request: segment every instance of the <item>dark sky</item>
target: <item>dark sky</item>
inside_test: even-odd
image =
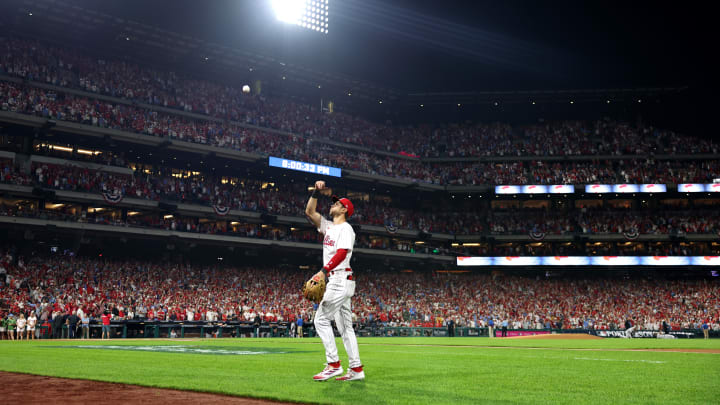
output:
[[[268,0],[113,0],[109,1],[69,0],[84,7],[151,24],[225,45],[234,46],[320,70],[343,74],[407,92],[440,91],[561,89],[692,85],[703,78],[701,58],[715,47],[708,47],[704,53],[695,50],[710,40],[710,26],[699,22],[708,10],[660,2],[614,1],[597,2],[525,1],[330,0],[330,33],[326,35],[281,24],[274,19]]]

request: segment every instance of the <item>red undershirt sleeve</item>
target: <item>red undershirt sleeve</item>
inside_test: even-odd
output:
[[[332,270],[336,267],[346,258],[348,251],[348,249],[338,249],[337,252],[324,267],[327,271],[331,271]]]

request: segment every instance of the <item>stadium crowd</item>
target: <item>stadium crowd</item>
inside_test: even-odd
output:
[[[82,168],[44,163],[34,163],[31,168],[32,175],[24,175],[7,159],[0,159],[2,182],[21,185],[34,185],[54,189],[84,192],[119,193],[123,196],[157,201],[164,200],[205,205],[217,205],[245,211],[263,212],[278,215],[301,216],[307,201],[307,192],[303,187],[277,186],[267,186],[267,182],[243,178],[232,182],[202,176],[182,177],[146,174],[140,169],[133,176]],[[354,223],[382,226],[391,225],[399,229],[420,230],[448,233],[479,233],[482,229],[481,221],[470,213],[447,212],[425,213],[396,208],[387,203],[355,200],[358,214],[352,218]],[[170,173],[169,168],[160,172]]]
[[[515,210],[511,213],[492,212],[483,215],[479,212],[426,211],[399,209],[384,201],[364,201],[359,198],[356,202],[357,214],[353,218],[353,223],[453,234],[481,234],[486,229],[492,234],[526,234],[531,232],[549,234],[586,234],[635,232],[643,234],[675,234],[716,233],[720,231],[718,214],[711,210],[694,210],[691,215],[688,211],[666,209],[651,212],[639,210],[579,210],[573,211],[529,210]],[[138,170],[135,175],[125,175],[74,167],[43,163],[33,163],[31,176],[20,173],[9,159],[0,159],[1,181],[10,184],[40,186],[53,189],[104,193],[119,193],[126,197],[187,203],[225,206],[234,209],[279,215],[302,216],[308,193],[302,187],[282,186],[250,179],[240,179],[232,182],[197,176],[185,178],[173,176],[151,175]],[[190,227],[190,224],[178,224],[178,228]]]
[[[269,155],[319,163],[367,173],[445,185],[516,184],[658,183],[709,182],[720,176],[720,160],[658,160],[654,155],[720,153],[718,144],[646,126],[635,126],[609,120],[590,122],[565,121],[515,127],[503,123],[399,126],[377,124],[342,113],[327,114],[312,106],[243,92],[240,86],[218,83],[122,61],[99,58],[29,40],[0,38],[0,73],[30,81],[22,84],[0,80],[0,110]],[[463,326],[486,326],[489,319],[506,320],[515,328],[615,328],[631,317],[644,329],[657,330],[664,319],[677,328],[696,327],[707,320],[718,327],[719,294],[716,285],[700,281],[534,280],[527,278],[378,272],[366,271],[358,292],[357,321],[394,326],[441,326],[448,318]],[[165,319],[251,319],[259,314],[267,320],[293,320],[300,316],[311,316],[311,309],[295,289],[303,277],[290,270],[176,265],[59,257],[14,260],[5,254],[0,266],[3,299],[11,304],[7,310],[29,320],[31,311],[42,324],[59,315],[82,312],[97,317],[107,308],[116,318]],[[383,202],[357,200],[354,223],[456,234],[573,234],[620,233],[661,234],[719,233],[719,214],[710,210],[579,210],[564,212],[520,210],[512,213],[422,212],[400,209]],[[0,159],[2,182],[74,191],[119,193],[126,197],[219,206],[278,215],[301,216],[307,197],[306,190],[263,186],[261,181],[245,179],[232,183],[206,176],[178,177],[159,173],[126,175],[51,164],[33,164],[30,174],[20,172],[10,160]],[[317,233],[251,224],[235,224],[178,216],[144,215],[119,218],[97,212],[82,219],[89,222],[290,241],[317,242]],[[594,161],[444,162],[427,163],[411,157],[560,157],[580,155],[597,156]],[[498,244],[480,254],[498,255],[563,253],[564,247],[552,244],[505,246]],[[417,248],[392,238],[358,235],[357,247],[405,250]],[[0,214],[70,220],[80,219],[63,209],[20,212],[3,204]],[[114,97],[132,103],[102,100],[34,86],[32,81]],[[668,244],[647,247],[647,254],[701,254],[693,247]],[[97,163],[127,167],[126,157],[94,156]],[[598,245],[592,254],[617,253],[617,247]],[[319,142],[323,138],[346,143],[345,147]],[[604,159],[607,155],[629,157],[622,160]],[[351,149],[347,145],[364,146],[372,151]],[[377,151],[404,154],[397,157],[382,155]],[[644,160],[631,155],[648,155]]]
[[[383,156],[313,141],[296,135],[288,136],[231,124],[202,120],[195,120],[133,106],[117,104],[54,92],[43,89],[0,81],[0,110],[29,114],[101,127],[128,131],[233,149],[265,155],[269,154],[318,163],[372,174],[437,184],[581,184],[602,182],[621,183],[663,183],[708,182],[720,175],[720,164],[717,160],[687,161],[668,160],[656,162],[653,158],[642,161],[635,159],[613,161],[603,160],[588,162],[545,162],[541,161],[489,163],[485,162],[437,163],[427,164],[415,159]]]
[[[555,279],[503,275],[396,272],[354,269],[363,279],[356,292],[354,311],[355,322],[365,325],[442,327],[451,318],[457,326],[486,327],[490,319],[508,322],[512,329],[620,329],[628,318],[641,329],[659,330],[665,320],[675,329],[697,329],[706,321],[715,330],[720,330],[720,290],[715,282],[704,280],[667,280],[625,279],[618,277],[583,279]],[[0,263],[0,290],[7,313],[27,318],[33,312],[42,326],[57,316],[74,314],[80,318],[85,314],[97,319],[108,309],[115,319],[224,321],[235,320],[252,321],[257,314],[266,322],[293,322],[299,317],[312,319],[313,305],[302,299],[298,287],[306,275],[296,269],[237,267],[219,264],[211,266],[137,261],[117,261],[60,255],[49,257],[16,258],[5,252]]]
[[[125,219],[108,211],[97,211],[84,217],[78,213],[74,213],[64,207],[51,210],[37,211],[21,210],[16,207],[7,205],[0,202],[0,216],[7,216],[76,222],[116,226],[151,228],[172,231],[241,237],[254,238],[278,241],[316,243],[321,241],[319,235],[315,230],[311,230],[278,225],[271,226],[255,223],[244,223],[233,221],[215,220],[203,221],[196,217],[184,217],[176,214],[171,216],[161,215],[149,215],[129,216]],[[401,238],[394,238],[390,235],[383,237],[370,237],[361,233],[357,237],[355,247],[360,248],[391,250],[406,252],[447,255],[451,254],[449,249],[439,244],[416,245],[412,240]]]
[[[652,159],[642,160],[632,159],[615,161],[605,160],[598,160],[587,162],[546,162],[542,161],[518,162],[433,164],[430,178],[439,177],[443,183],[452,185],[511,184],[592,184],[599,183],[616,184],[671,183],[710,183],[720,172],[720,162],[713,160],[690,161],[684,160],[675,160],[657,161]]]
[[[702,209],[687,210],[683,211],[667,209],[659,210],[580,210],[573,211],[545,211],[535,212],[531,210],[524,211],[520,210],[509,213],[502,213],[492,212],[488,214],[488,227],[491,234],[526,234],[530,232],[560,235],[565,235],[579,233],[583,234],[632,233],[656,235],[661,234],[671,234],[675,235],[690,234],[715,234],[720,232],[720,218],[716,210]]]
[[[257,313],[266,321],[293,321],[304,315],[307,320],[313,304],[302,300],[299,290],[289,294],[288,285],[300,285],[303,277],[300,272],[275,271],[255,268],[213,268],[176,264],[172,265],[133,261],[121,262],[110,262],[59,255],[49,258],[12,261],[4,254],[0,266],[4,271],[1,290],[6,310],[14,315],[36,313],[39,325],[46,325],[57,316],[88,314],[97,321],[106,310],[113,314],[114,319],[183,320],[221,321],[236,320],[253,320]]]
[[[175,109],[285,131],[312,138],[328,138],[387,152],[402,152],[426,157],[451,156],[543,156],[668,153],[718,153],[718,145],[709,141],[686,137],[649,127],[638,128],[612,122],[581,123],[569,122],[531,126],[515,131],[507,125],[497,124],[401,127],[390,127],[376,124],[342,113],[328,115],[313,107],[284,100],[243,94],[240,86],[193,78],[181,73],[152,69],[132,63],[89,56],[75,50],[58,48],[32,40],[1,38],[0,43],[0,73],[69,88],[73,88],[147,104]],[[411,136],[414,141],[411,146],[405,141]]]
[[[644,329],[659,330],[662,321],[666,320],[676,328],[698,328],[703,321],[711,320],[715,329],[719,329],[720,292],[716,284],[700,281],[623,280],[618,278],[579,280],[564,280],[476,274],[454,276],[437,273],[428,274],[402,273],[398,274],[376,271],[365,277],[371,280],[370,289],[360,289],[358,310],[363,318],[379,316],[379,321],[397,325],[426,325],[441,326],[443,321],[452,318],[459,325],[486,326],[489,319],[508,321],[513,328],[540,329],[556,328],[561,329],[619,329],[626,319],[631,318]]]
[[[356,248],[362,248],[399,251],[404,252],[442,255],[481,256],[527,256],[582,255],[635,255],[668,256],[719,255],[720,250],[709,243],[684,243],[674,242],[634,243],[630,241],[623,243],[592,244],[587,246],[583,243],[572,244],[566,241],[550,242],[502,243],[498,242],[482,244],[478,247],[460,246],[449,248],[446,243],[433,241],[418,244],[411,238],[399,237],[389,233],[385,235],[371,235],[359,232],[356,237]],[[313,230],[280,225],[268,225],[220,220],[203,220],[196,217],[185,217],[175,214],[171,216],[152,214],[129,216],[125,219],[117,212],[110,210],[95,211],[84,216],[77,212],[72,212],[66,207],[40,211],[22,209],[0,202],[0,216],[8,216],[77,222],[116,226],[151,228],[173,231],[254,238],[278,241],[314,243],[319,242],[319,235]]]

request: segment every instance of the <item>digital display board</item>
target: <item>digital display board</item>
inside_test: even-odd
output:
[[[648,266],[672,266],[689,265],[691,262],[691,257],[683,256],[644,256],[640,258],[640,264]]]
[[[667,186],[664,184],[641,184],[640,187],[640,192],[645,193],[662,193],[667,192]]]
[[[694,256],[692,257],[691,258],[691,264],[694,265],[703,265],[720,266],[720,256]]]
[[[667,188],[665,184],[621,184],[619,185],[612,185],[612,191],[616,193],[634,193],[638,192],[647,193],[659,193],[666,192]]]
[[[588,193],[610,193],[612,190],[612,186],[608,184],[591,184],[585,186],[585,192]]]
[[[706,184],[705,187],[705,191],[708,192],[720,192],[720,183],[712,183],[710,184]]]
[[[542,257],[528,256],[505,256],[501,257],[493,257],[493,265],[500,266],[535,266],[543,264],[541,261]]]
[[[585,193],[597,194],[608,193],[663,193],[667,192],[667,185],[663,184],[589,184],[585,186]],[[575,185],[501,185],[495,187],[495,194],[571,194],[575,193]],[[678,186],[678,191],[693,192],[720,192],[720,183],[714,184],[682,184]]]
[[[552,194],[567,194],[574,193],[576,188],[572,185],[551,185],[549,186],[548,187],[548,192]]]
[[[284,159],[270,156],[269,159],[269,166],[287,169],[328,176],[341,177],[341,169],[317,164]]]
[[[536,194],[547,193],[547,186],[541,185],[527,185],[522,187],[522,193],[525,194]]]
[[[457,266],[491,266],[493,263],[493,257],[457,257]]]
[[[638,185],[634,184],[619,184],[617,185],[612,185],[612,191],[616,193],[635,193],[639,191],[639,189]]]
[[[664,184],[593,184],[585,186],[585,193],[635,193],[662,193],[667,191],[667,186]]]
[[[502,185],[495,187],[495,193],[498,194],[569,194],[574,193],[574,185]]]
[[[720,266],[720,256],[496,256],[494,257],[457,257],[457,266]]]
[[[543,265],[557,265],[561,266],[568,265],[590,265],[590,257],[584,256],[553,256],[551,257],[543,257]]]
[[[596,266],[634,266],[639,264],[640,262],[639,258],[634,256],[594,256],[590,258],[590,264]]]
[[[678,184],[678,192],[704,192],[705,190],[705,185],[703,184],[689,183],[685,184]]]
[[[495,189],[495,193],[498,194],[520,194],[522,186],[512,185],[504,185],[500,186],[496,186]]]

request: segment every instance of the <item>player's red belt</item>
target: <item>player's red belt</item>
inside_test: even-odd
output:
[[[333,270],[328,273],[328,276],[331,276],[335,274],[335,273],[346,272],[352,272],[352,269],[350,268],[347,268],[343,269],[339,269]],[[352,277],[352,274],[350,274],[349,276],[348,274],[348,279],[350,280],[354,279]]]

